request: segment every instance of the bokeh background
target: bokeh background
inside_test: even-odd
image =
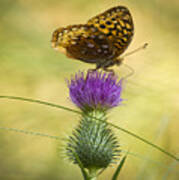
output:
[[[148,48],[135,54],[126,58],[125,63],[133,68],[135,72],[125,85],[123,93],[123,98],[127,99],[123,105],[111,111],[109,115],[110,122],[132,131],[153,142],[159,145],[175,155],[179,155],[179,110],[179,59],[178,61],[179,53],[179,0],[152,0],[148,1],[138,0],[134,1],[130,0],[53,0],[0,0],[0,95],[20,96],[30,98],[38,99],[70,107],[75,108],[68,98],[68,91],[65,79],[70,78],[72,74],[80,70],[86,70],[94,66],[70,59],[61,54],[53,50],[50,43],[52,32],[58,27],[73,24],[84,23],[91,17],[106,10],[110,7],[121,5],[127,6],[131,10],[135,25],[135,36],[130,46],[127,51],[132,50],[146,42],[150,43]],[[0,179],[5,180],[71,180],[82,179],[79,168],[67,161],[63,151],[58,150],[63,149],[64,141],[59,141],[38,136],[32,136],[15,132],[0,130]],[[0,99],[0,126],[20,129],[60,136],[62,139],[70,135],[72,130],[78,124],[79,116],[69,112],[31,103]],[[120,179],[127,180],[175,180],[179,179],[179,164],[172,159],[147,145],[122,132],[116,131],[123,151],[130,149],[130,154],[120,175]],[[109,180],[116,167],[115,165],[106,170],[100,177],[101,180]],[[129,70],[124,66],[114,68],[117,73],[121,76],[128,74]]]

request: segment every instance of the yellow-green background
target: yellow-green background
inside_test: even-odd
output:
[[[159,145],[175,155],[179,152],[179,56],[179,0],[152,0],[148,1],[140,0],[66,0],[0,0],[0,95],[7,95],[20,96],[43,100],[74,108],[68,97],[68,90],[65,79],[80,70],[86,70],[94,66],[70,59],[52,49],[50,43],[52,33],[57,27],[73,24],[84,23],[91,17],[113,6],[124,5],[130,9],[135,23],[135,34],[128,51],[132,50],[146,42],[150,43],[148,48],[135,54],[126,58],[125,62],[135,70],[135,74],[131,77],[125,85],[123,96],[126,100],[123,105],[111,111],[109,115],[109,120],[118,125],[134,132],[142,136]],[[67,161],[63,151],[57,150],[63,148],[64,142],[41,137],[0,130],[0,180],[77,180],[82,178],[79,168],[71,164]],[[70,134],[72,129],[78,124],[79,116],[69,112],[39,105],[23,102],[0,99],[0,126],[15,128],[56,135],[65,138]],[[125,165],[120,175],[120,179],[127,180],[175,180],[179,179],[179,166],[174,160],[131,137],[121,132],[116,132],[119,138],[121,145],[121,149],[126,151],[129,149],[135,155],[129,155]],[[107,169],[99,179],[104,180],[109,180],[116,167],[115,165]],[[114,69],[120,76],[127,74],[129,70],[124,66]]]

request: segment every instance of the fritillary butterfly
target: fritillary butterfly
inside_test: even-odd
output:
[[[119,56],[124,52],[130,43],[132,39],[134,32],[134,27],[132,17],[129,11],[126,7],[122,6],[117,6],[110,9],[90,19],[86,24],[70,25],[66,27],[59,28],[54,31],[52,38],[52,47],[59,51],[60,51],[67,55],[68,57],[79,60],[84,62],[96,64],[96,69],[102,68],[107,71],[111,71],[108,68],[114,65],[121,65],[122,60]]]

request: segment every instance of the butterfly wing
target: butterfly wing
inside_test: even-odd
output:
[[[129,11],[126,7],[121,6],[117,6],[106,11],[90,19],[87,24],[75,25],[71,25],[64,28],[59,28],[53,33],[52,40],[52,47],[62,52],[68,56],[68,57],[90,63],[96,63],[97,67],[101,67],[106,68],[115,64],[119,64],[120,62],[118,56],[123,53],[130,43],[132,39],[134,32],[134,27],[132,17]]]
[[[52,47],[62,52],[68,56],[68,57],[81,60],[85,62],[92,63],[97,63],[95,64],[101,63],[107,58],[111,59],[114,55],[114,51],[113,47],[111,43],[103,32],[99,31],[97,27],[95,27],[91,24],[92,25],[84,25],[80,24],[82,25],[74,25],[68,26],[65,28],[60,28],[56,30],[53,34],[52,39]]]
[[[87,23],[88,25],[92,25],[91,24],[96,27],[97,27],[97,29],[105,34],[112,43],[114,46],[115,49],[116,47],[118,51],[119,52],[115,55],[118,56],[123,53],[130,43],[132,39],[134,32],[134,27],[132,17],[129,11],[126,7],[122,6],[118,6],[110,9],[90,19]]]

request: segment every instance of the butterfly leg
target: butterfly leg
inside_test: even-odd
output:
[[[101,63],[101,62],[96,64],[96,68],[94,69],[89,69],[88,72],[92,72],[96,71],[101,68],[105,71],[111,73],[113,75],[114,75],[114,71],[111,69],[107,69],[116,63],[112,62],[114,61],[107,60],[105,61]]]
[[[108,72],[112,75],[115,75],[114,70],[106,68],[103,68],[104,71]]]
[[[115,64],[114,61],[113,61],[108,60],[104,62],[101,66],[102,67],[104,71],[108,72],[113,75],[115,74],[114,71],[115,70],[109,69],[107,69]]]
[[[92,73],[96,71],[101,68],[101,64],[97,64],[95,69],[88,69],[88,72],[91,73]]]

